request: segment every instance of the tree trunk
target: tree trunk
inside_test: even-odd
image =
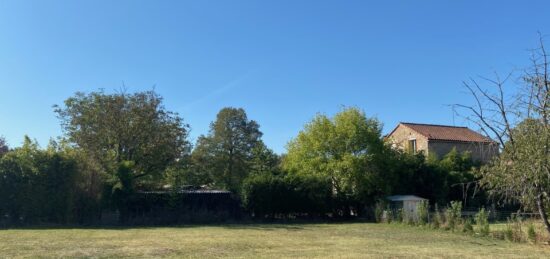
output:
[[[548,218],[546,214],[543,198],[543,196],[542,194],[538,194],[537,197],[536,201],[539,212],[540,215],[546,230],[550,233],[550,224],[548,220]]]

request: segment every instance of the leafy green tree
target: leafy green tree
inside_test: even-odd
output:
[[[482,171],[482,183],[494,193],[499,194],[504,194],[505,201],[514,202],[518,202],[528,209],[538,210],[539,214],[543,215],[542,220],[547,222],[545,208],[548,208],[548,190],[550,190],[550,149],[548,145],[550,142],[550,127],[535,119],[526,119],[511,131],[514,137],[514,142],[507,142],[498,160],[494,161],[489,167],[484,167]]]
[[[356,108],[346,108],[332,118],[319,114],[292,140],[287,145],[288,152],[283,161],[283,168],[293,174],[317,175],[327,177],[331,179],[333,190],[336,196],[345,203],[354,200],[364,202],[368,199],[373,199],[373,195],[377,193],[379,180],[382,172],[375,162],[379,153],[380,155],[384,146],[381,136],[381,125],[377,119],[369,118],[360,110]],[[349,210],[345,209],[344,214]]]
[[[177,163],[169,167],[166,171],[164,175],[164,179],[162,181],[164,186],[168,186],[174,189],[178,189],[187,185],[199,186],[204,184],[209,181],[204,178],[204,174],[198,173],[202,170],[192,170],[196,167],[191,162],[190,156],[186,156],[178,161]]]
[[[432,161],[428,161],[428,164],[437,168],[444,179],[446,188],[445,192],[447,197],[446,201],[439,200],[441,202],[445,202],[455,200],[462,200],[465,207],[468,204],[481,206],[481,204],[485,199],[485,192],[481,191],[475,183],[479,180],[474,173],[480,168],[480,163],[472,160],[471,155],[469,152],[460,153],[454,148],[440,160]],[[468,202],[473,202],[473,204],[469,204]]]
[[[55,106],[55,110],[60,120],[65,133],[66,141],[80,151],[72,152],[84,162],[80,169],[87,170],[90,182],[88,191],[81,193],[82,203],[81,212],[93,210],[95,206],[89,206],[96,201],[97,185],[96,180],[102,181],[102,204],[106,206],[115,206],[120,212],[120,220],[124,221],[127,217],[126,203],[120,202],[128,199],[132,195],[132,191],[141,188],[149,188],[157,186],[168,168],[186,156],[190,150],[190,144],[187,139],[189,128],[178,114],[166,110],[162,103],[162,98],[153,91],[139,92],[130,94],[125,92],[110,94],[100,91],[87,94],[83,93],[78,93],[64,101],[64,106]],[[96,170],[98,165],[100,169],[99,175]]]
[[[166,110],[162,103],[162,98],[154,91],[139,92],[131,94],[125,92],[110,94],[100,91],[87,94],[77,93],[65,101],[63,106],[55,106],[55,110],[61,122],[68,141],[82,149],[93,159],[97,161],[112,178],[115,184],[122,182],[117,173],[121,162],[130,161],[134,163],[131,174],[131,180],[126,184],[135,185],[142,185],[153,184],[165,171],[169,166],[175,163],[189,152],[191,146],[187,140],[189,128],[178,114]]]
[[[453,148],[450,152],[445,155],[442,159],[438,161],[438,166],[443,169],[450,172],[463,172],[471,170],[476,164],[471,158],[471,154],[468,152],[459,153],[456,149],[457,148]]]
[[[383,156],[384,168],[384,178],[389,186],[390,192],[394,194],[415,194],[441,204],[444,204],[454,200],[462,200],[464,205],[467,202],[482,203],[484,199],[483,193],[476,189],[474,171],[479,168],[477,164],[472,161],[469,153],[459,153],[454,149],[440,159],[432,155],[426,157],[423,153],[413,154],[398,150],[392,150],[392,152],[388,152]]]
[[[252,153],[252,158],[250,164],[251,173],[256,174],[267,174],[265,173],[274,174],[279,174],[281,170],[280,169],[280,157],[270,149],[263,143],[261,142],[253,148]]]
[[[253,170],[253,161],[258,148],[263,145],[261,139],[262,133],[260,132],[258,123],[253,120],[249,120],[245,112],[242,108],[223,108],[217,115],[216,120],[211,123],[208,135],[204,136],[200,136],[191,157],[196,177],[208,184],[236,192],[240,192],[243,181]]]
[[[414,194],[430,200],[441,203],[445,203],[449,200],[448,196],[449,190],[448,173],[437,166],[438,160],[429,163],[423,153],[412,154],[398,150],[394,150],[393,154],[389,154],[385,157],[391,164],[386,166],[384,172],[384,178],[389,186],[388,190],[393,194]]]

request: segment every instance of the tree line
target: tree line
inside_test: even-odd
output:
[[[162,103],[162,97],[153,91],[109,93],[99,91],[88,93],[77,93],[54,108],[63,129],[63,135],[43,149],[27,136],[22,147],[9,149],[2,143],[0,163],[0,213],[6,223],[80,223],[93,222],[101,216],[102,211],[115,210],[119,212],[121,222],[129,219],[130,201],[138,191],[157,190],[176,190],[190,186],[201,186],[205,188],[229,190],[242,200],[243,208],[256,217],[285,217],[302,214],[320,217],[327,214],[344,217],[368,214],[367,208],[386,195],[397,193],[412,193],[443,203],[463,197],[457,184],[472,180],[475,163],[467,155],[454,151],[441,159],[433,157],[425,158],[423,154],[412,155],[391,148],[382,135],[382,124],[375,118],[367,117],[363,111],[354,107],[343,109],[333,117],[317,114],[288,145],[286,154],[278,155],[264,144],[259,123],[248,118],[244,109],[228,107],[220,110],[206,135],[200,136],[194,146],[189,140],[189,126],[179,114],[167,110]]]
[[[455,105],[464,109],[467,118],[500,143],[500,155],[484,166],[472,160],[468,153],[451,152],[443,157],[426,156],[422,153],[412,154],[391,148],[382,135],[382,123],[356,107],[344,108],[333,117],[318,113],[288,144],[286,154],[278,155],[264,144],[259,123],[249,118],[244,109],[229,107],[221,109],[211,124],[209,132],[192,144],[189,139],[190,127],[179,114],[165,109],[162,97],[153,91],[107,93],[103,91],[76,94],[54,108],[63,130],[63,135],[43,148],[26,136],[22,147],[9,149],[4,140],[0,139],[0,221],[15,224],[48,222],[59,223],[78,223],[95,222],[105,210],[117,210],[123,222],[129,215],[128,201],[138,192],[145,190],[176,190],[190,186],[229,190],[242,201],[243,208],[255,217],[264,218],[330,215],[334,217],[369,216],[376,201],[390,194],[414,194],[427,198],[434,203],[445,204],[458,199],[466,206],[481,207],[489,201],[519,205],[524,210],[537,211],[549,232],[550,228],[547,217],[549,205],[550,175],[550,88],[547,55],[541,40],[541,46],[533,52],[532,65],[518,76],[520,84],[510,90],[505,87],[506,79],[483,79],[489,86],[472,79],[464,84],[473,95],[474,105]]]

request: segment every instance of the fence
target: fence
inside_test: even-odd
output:
[[[504,222],[510,219],[520,218],[523,220],[529,219],[530,220],[536,220],[540,219],[539,213],[518,211],[519,210],[500,210],[493,207],[484,208],[488,215],[488,220],[492,222]],[[385,221],[389,220],[398,221],[410,221],[417,222],[420,216],[418,210],[412,211],[407,211],[399,207],[388,207],[383,210],[380,220]],[[465,219],[469,218],[474,219],[479,212],[481,208],[469,207],[463,209],[459,212],[460,218]],[[440,217],[445,218],[448,208],[441,208],[436,211],[432,207],[425,216],[425,220],[431,223],[436,215],[440,215]]]
[[[499,221],[505,221],[512,218],[533,219],[540,219],[540,215],[538,213],[530,212],[524,212],[517,210],[497,209],[493,206],[494,207],[489,207],[485,208],[489,215],[489,220],[498,222]],[[464,218],[473,217],[479,212],[480,208],[471,207],[467,207],[462,210],[461,215]]]

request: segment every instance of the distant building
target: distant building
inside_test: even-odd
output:
[[[393,210],[401,209],[404,210],[402,211],[411,215],[417,215],[418,213],[418,207],[420,203],[424,201],[428,201],[429,200],[413,195],[396,195],[392,196],[389,196],[385,198],[390,202],[390,208]]]
[[[424,152],[425,155],[434,154],[440,158],[447,154],[454,148],[459,152],[470,152],[473,160],[486,163],[498,153],[498,144],[489,138],[482,135],[465,127],[426,124],[412,123],[408,123],[400,122],[397,126],[386,138],[391,142],[393,147],[402,149],[411,153]]]

